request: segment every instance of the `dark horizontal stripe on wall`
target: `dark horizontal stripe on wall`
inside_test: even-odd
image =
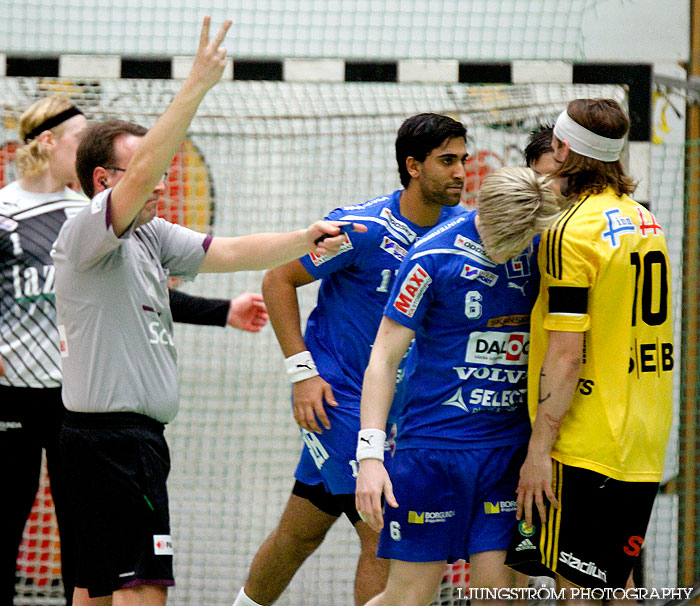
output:
[[[459,83],[510,83],[512,78],[511,73],[511,63],[460,62],[459,67]]]
[[[398,75],[398,66],[396,61],[378,62],[356,61],[345,61],[345,82],[396,82]]]
[[[6,60],[6,75],[12,77],[18,77],[22,76],[31,77],[57,77],[59,73],[59,57],[12,57],[8,56]]]
[[[127,79],[139,78],[146,79],[170,79],[172,76],[172,60],[168,58],[166,59],[151,59],[122,57],[121,62],[121,77]]]
[[[280,60],[234,60],[233,68],[234,80],[252,80],[279,81],[283,80],[283,62]]]

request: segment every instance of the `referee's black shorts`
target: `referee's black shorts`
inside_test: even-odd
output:
[[[170,533],[168,502],[166,482],[170,467],[169,451],[163,435],[164,425],[146,416],[133,413],[76,413],[68,411],[60,435],[60,443],[68,486],[68,498],[72,505],[77,526],[77,565],[76,586],[88,589],[90,597],[110,595],[116,590],[142,584],[174,586],[172,563],[173,548]]]

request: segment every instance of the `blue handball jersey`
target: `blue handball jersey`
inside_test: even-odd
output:
[[[384,314],[416,332],[415,342],[406,362],[403,409],[398,419],[397,448],[438,448],[449,449],[486,447],[490,448],[526,442],[530,432],[526,395],[530,313],[538,292],[537,243],[533,243],[518,257],[503,265],[496,265],[487,257],[474,223],[476,211],[471,211],[433,230],[414,245],[400,269]]]
[[[316,306],[309,316],[304,337],[307,348],[311,352],[320,374],[332,387],[339,406],[359,409],[363,378],[377,330],[399,265],[416,239],[429,231],[433,227],[421,227],[401,216],[399,201],[402,189],[391,194],[379,197],[361,204],[342,207],[331,211],[326,218],[330,220],[349,221],[365,224],[368,231],[364,233],[350,233],[341,249],[333,255],[318,256],[311,254],[302,258],[301,262],[313,277],[321,280]],[[467,212],[461,207],[444,207],[439,218],[440,223]]]

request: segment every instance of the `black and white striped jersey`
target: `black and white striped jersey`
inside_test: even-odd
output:
[[[87,205],[87,198],[67,188],[50,194],[39,194],[25,191],[14,182],[0,190],[0,359],[4,365],[6,376],[0,378],[0,385],[37,388],[61,386],[62,379],[54,291],[54,266],[49,252],[65,220]]]

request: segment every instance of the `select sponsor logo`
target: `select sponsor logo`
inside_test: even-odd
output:
[[[476,267],[464,264],[460,277],[470,280],[476,280],[485,284],[488,286],[494,286],[498,279],[497,275],[489,271]]]
[[[409,317],[413,316],[424,295],[432,281],[432,279],[425,269],[421,265],[417,263],[411,270],[403,282],[398,294],[392,305],[400,312]]]
[[[390,254],[396,258],[400,261],[403,261],[407,254],[407,250],[399,244],[386,236],[384,236],[380,248]]]
[[[571,568],[577,570],[582,573],[599,579],[606,583],[607,580],[607,576],[606,572],[602,570],[592,561],[587,562],[583,561],[569,552],[561,551],[559,555],[559,562],[567,565]]]
[[[474,332],[470,334],[466,352],[465,361],[469,363],[488,364],[521,365],[528,363],[530,332],[488,332]]]
[[[354,248],[347,234],[345,234],[345,242],[341,246],[336,252],[323,255],[318,255],[314,253],[310,253],[309,256],[312,262],[315,266],[319,266],[333,258],[350,250]]]
[[[154,547],[154,555],[173,555],[173,545],[171,535],[153,535]]]
[[[379,215],[386,220],[390,230],[405,238],[410,244],[416,239],[417,235],[415,231],[414,231],[406,224],[395,217],[389,208],[384,208]]]
[[[498,514],[503,513],[512,512],[516,510],[516,501],[510,500],[508,501],[484,502],[484,510],[485,514]]]
[[[409,511],[408,516],[408,522],[416,524],[433,523],[442,523],[455,516],[456,512],[453,510],[448,511],[443,511],[431,512],[425,511],[423,512]]]
[[[511,390],[492,390],[480,388],[476,388],[470,392],[469,405],[474,406],[495,408],[499,407],[513,409],[526,402],[527,388]]]
[[[463,398],[462,391],[462,387],[459,387],[453,396],[441,404],[442,405],[455,406],[465,411],[465,412],[469,412],[469,409],[465,403]]]

